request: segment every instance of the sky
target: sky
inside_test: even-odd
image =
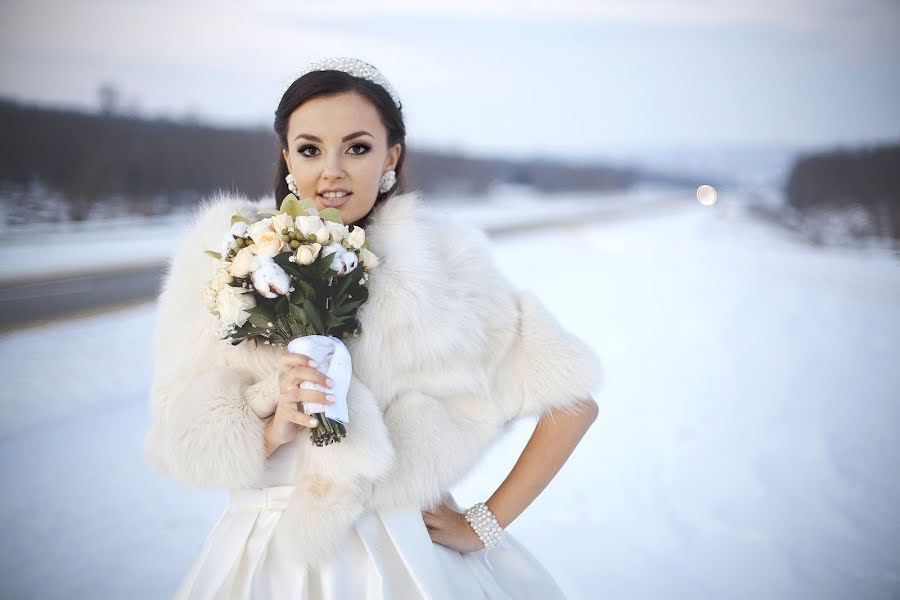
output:
[[[303,3],[268,0],[252,3],[166,0],[54,2],[47,0],[3,1],[0,23],[0,95],[21,100],[93,109],[99,105],[98,87],[106,82],[118,89],[122,110],[148,116],[188,117],[223,125],[271,127],[272,114],[284,89],[307,61],[329,56],[356,56],[379,67],[403,99],[409,143],[492,156],[543,158],[612,156],[657,148],[743,146],[850,146],[900,140],[900,4],[892,0],[764,0],[741,3],[720,0],[652,1],[647,2],[563,0],[548,2],[476,1],[433,2],[387,1]]]

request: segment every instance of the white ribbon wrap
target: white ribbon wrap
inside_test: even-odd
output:
[[[339,338],[329,335],[310,335],[297,338],[288,343],[287,351],[307,356],[318,363],[316,369],[331,378],[335,384],[331,389],[308,381],[302,381],[300,389],[311,389],[333,394],[336,398],[333,404],[325,404],[309,402],[302,403],[305,414],[325,413],[326,417],[340,422],[346,425],[349,421],[347,398],[352,372],[351,356],[347,348]]]

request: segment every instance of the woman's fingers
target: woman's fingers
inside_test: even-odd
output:
[[[305,380],[324,387],[333,387],[327,383],[331,380],[323,373],[314,368],[302,365],[297,365],[290,368],[285,378],[287,385],[296,387]]]
[[[309,402],[323,404],[332,404],[336,399],[333,395],[326,392],[321,392],[317,390],[309,390],[298,388],[293,388],[281,393],[280,400],[285,403],[294,404],[301,402]]]
[[[287,408],[287,417],[293,422],[299,425],[307,427],[313,427],[317,426],[318,422],[316,418],[309,415],[295,407],[293,408]]]
[[[314,368],[317,364],[311,358],[305,355],[289,352],[285,352],[281,357],[282,363],[285,367],[300,366],[309,366]]]

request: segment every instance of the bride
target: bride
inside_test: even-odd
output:
[[[229,490],[230,500],[176,591],[175,598],[259,599],[562,598],[563,594],[551,575],[521,543],[504,531],[551,481],[595,419],[598,408],[591,394],[601,382],[600,361],[580,338],[565,330],[532,293],[512,287],[491,261],[491,246],[482,232],[426,204],[420,192],[400,191],[406,144],[401,102],[379,70],[356,58],[333,58],[310,63],[285,91],[275,113],[274,129],[282,147],[274,196],[257,200],[222,192],[203,200],[169,264],[158,301],[152,392],[153,423],[144,443],[149,462],[161,473],[188,487]],[[359,331],[344,341],[352,356],[346,436],[341,442],[317,447],[308,439],[315,422],[297,403],[331,403],[328,393],[298,387],[304,380],[327,388],[332,385],[309,358],[269,344],[229,344],[216,337],[216,318],[206,311],[201,288],[213,275],[215,263],[204,251],[218,247],[234,213],[254,217],[257,210],[278,207],[289,192],[339,210],[345,223],[364,227],[368,242],[382,262],[369,278],[369,300],[358,309]],[[508,477],[485,500],[465,509],[447,491],[467,473],[511,422],[526,415],[539,417],[537,427]]]

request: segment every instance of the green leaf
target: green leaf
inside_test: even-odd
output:
[[[312,208],[314,209],[316,208],[315,201],[309,198],[304,198],[300,200],[300,201],[303,212],[300,214],[304,215],[309,216],[308,209]]]
[[[343,221],[342,216],[339,210],[333,207],[329,207],[319,211],[319,216],[324,220],[337,223],[343,225]]]
[[[248,319],[249,322],[256,327],[264,330],[268,328],[268,323],[272,320],[265,316],[259,314],[251,313]]]
[[[292,217],[296,217],[305,214],[303,211],[303,205],[294,194],[288,194],[283,200],[281,206],[281,212],[288,214]]]
[[[312,300],[316,299],[318,295],[314,287],[304,280],[299,280],[298,285],[299,289],[302,290],[303,295],[307,298]]]
[[[217,259],[222,260],[222,255],[218,252],[212,251],[207,249],[204,253]]]
[[[252,223],[250,219],[243,215],[237,214],[236,214],[231,217],[231,224],[233,225],[238,222],[245,222],[249,224]]]
[[[283,211],[280,211],[276,209],[260,209],[257,211],[257,215],[273,216],[281,213]]]
[[[304,305],[304,311],[311,325],[318,334],[322,334],[325,332],[325,328],[322,317],[318,309],[313,302],[306,302]]]
[[[275,304],[274,308],[277,316],[287,315],[289,311],[289,302],[287,296],[282,296]]]

